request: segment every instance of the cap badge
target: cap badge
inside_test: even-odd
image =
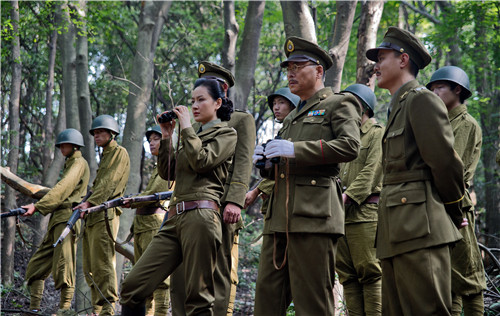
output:
[[[199,73],[201,74],[205,73],[206,70],[204,65],[202,64],[200,64],[198,70]]]
[[[404,48],[400,48],[399,52],[400,50],[400,53],[402,53],[404,52]]]
[[[287,51],[289,52],[293,52],[294,50],[294,45],[292,41],[290,39],[287,43]]]

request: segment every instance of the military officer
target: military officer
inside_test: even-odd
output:
[[[104,212],[97,212],[89,214],[85,219],[85,227],[83,239],[83,269],[87,283],[91,290],[91,297],[94,313],[102,316],[115,314],[115,303],[118,298],[117,292],[116,259],[114,240],[117,236],[119,225],[119,216],[122,212],[120,208],[107,209],[107,219]],[[115,139],[119,132],[118,123],[109,115],[100,115],[93,120],[90,131],[97,145],[103,149],[102,154],[96,176],[92,186],[92,193],[86,202],[79,204],[76,209],[84,209],[101,204],[106,201],[122,196],[125,190],[130,171],[130,160],[126,149],[119,145]]]
[[[351,161],[357,157],[360,145],[360,128],[359,101],[352,94],[334,94],[331,88],[324,87],[324,72],[334,64],[328,53],[316,44],[298,37],[288,37],[284,46],[287,58],[281,65],[287,72],[288,84],[291,92],[299,96],[301,103],[286,117],[278,134],[281,138],[268,142],[264,152],[260,145],[255,148],[253,162],[264,158],[282,157],[280,162],[267,170],[269,179],[276,174],[275,185],[265,219],[263,240],[256,287],[255,315],[285,315],[288,306],[293,299],[296,314],[301,315],[333,315],[335,307],[333,288],[335,280],[335,256],[338,238],[344,234],[344,216],[340,184],[338,180],[339,163]]]
[[[72,205],[81,201],[86,192],[90,174],[89,167],[80,150],[84,145],[83,137],[80,132],[74,129],[66,129],[57,136],[56,145],[66,158],[61,180],[37,203],[21,206],[28,211],[22,216],[31,216],[37,211],[44,215],[52,214],[42,243],[28,263],[25,277],[30,293],[30,311],[35,313],[40,312],[40,306],[44,288],[44,281],[52,273],[56,289],[61,291],[58,315],[70,315],[75,314],[70,310],[75,288],[76,256],[76,240],[75,236],[65,239],[60,246],[54,248],[53,245],[64,229],[68,220],[72,214]],[[74,231],[80,231],[79,223],[74,226]]]
[[[462,205],[462,210],[469,224],[460,231],[463,237],[452,249],[451,255],[452,275],[452,315],[461,316],[463,306],[464,316],[475,315],[484,315],[484,307],[483,292],[486,288],[485,273],[474,229],[475,225],[474,206],[468,189],[472,184],[474,173],[480,157],[482,141],[482,134],[480,126],[476,121],[467,111],[465,100],[471,96],[469,80],[468,76],[461,68],[454,66],[445,66],[435,71],[426,87],[433,92],[445,103],[455,140],[454,147],[464,165],[464,179],[466,187],[465,196]]]
[[[154,236],[159,230],[166,212],[160,201],[142,202],[137,202],[131,203],[129,198],[124,198],[124,207],[135,208],[136,212],[131,230],[133,232],[134,244],[134,259],[136,263],[142,255]],[[168,311],[170,298],[169,297],[169,280],[167,277],[158,287],[153,294],[153,298],[146,299],[146,315],[166,316]],[[139,196],[151,195],[158,192],[169,191],[169,181],[163,180],[159,175],[156,166],[145,189]],[[150,151],[153,156],[158,156],[160,143],[162,135],[160,126],[156,125],[146,132],[146,137],[149,143]]]
[[[271,110],[276,121],[282,123],[288,114],[297,106],[300,101],[300,97],[292,93],[288,87],[284,87],[279,89],[267,97],[268,106]],[[245,200],[245,208],[254,203],[257,197],[261,196],[263,202],[261,210],[262,214],[265,214],[267,210],[268,198],[271,193],[274,186],[274,181],[267,179],[263,179],[253,190],[247,192]]]
[[[377,223],[377,213],[382,176],[382,169],[381,165],[383,128],[373,117],[376,104],[376,96],[368,86],[360,84],[352,84],[342,92],[354,94],[363,106],[361,122],[361,142],[360,153],[356,159],[343,165],[340,172],[343,189],[343,199],[345,207],[345,236],[341,237],[338,242],[336,268],[340,283],[342,284],[348,312],[350,316],[363,315],[381,315],[382,304],[381,299],[381,269],[379,261],[376,256],[374,247]]]
[[[389,107],[388,123],[383,136],[383,152],[382,156],[383,184],[380,199],[376,246],[377,257],[381,259],[382,275],[382,315],[450,315],[451,305],[451,280],[450,245],[462,238],[457,228],[464,225],[461,208],[461,202],[464,196],[463,165],[453,147],[453,133],[443,101],[416,81],[417,73],[431,62],[431,57],[424,46],[413,33],[395,27],[389,27],[380,46],[366,51],[367,58],[376,62],[374,69],[378,87],[389,90],[392,97]]]

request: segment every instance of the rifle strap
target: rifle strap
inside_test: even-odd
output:
[[[111,230],[110,223],[109,225],[108,209],[106,209],[105,208],[104,213],[106,228],[108,235],[112,241],[116,244],[121,246],[130,242],[133,236],[133,233],[129,233],[129,234],[126,239],[126,240],[120,243],[116,241]]]
[[[31,248],[32,244],[26,241],[22,233],[20,225],[20,220],[18,216],[16,216],[16,229],[24,245],[30,246]]]

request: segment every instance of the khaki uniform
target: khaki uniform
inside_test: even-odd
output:
[[[158,201],[153,201],[149,202],[140,202],[132,203],[130,206],[138,209],[133,222],[134,244],[134,260],[137,262],[159,230],[166,212],[162,211],[163,205]],[[167,278],[160,284],[153,294],[153,299],[149,298],[146,303],[146,315],[165,316],[167,315],[169,304],[169,279]],[[152,174],[145,190],[139,196],[151,195],[158,192],[169,191],[168,182],[164,180],[159,176],[157,168],[155,168]],[[149,213],[151,214],[139,214],[140,212]]]
[[[69,309],[74,294],[76,265],[76,239],[74,235],[64,240],[61,245],[54,248],[53,245],[64,229],[66,223],[72,215],[72,205],[81,201],[86,192],[90,174],[88,165],[80,151],[76,151],[66,159],[61,180],[39,201],[35,205],[36,209],[45,216],[51,214],[47,232],[42,243],[28,263],[25,278],[30,289],[31,300],[30,305],[30,310],[40,309],[40,304],[43,293],[45,279],[52,273],[56,289],[61,289],[59,309]],[[80,224],[76,223],[74,227],[75,231],[79,232]]]
[[[181,130],[182,145],[176,157],[172,152],[171,161],[175,166],[175,175],[173,171],[170,176],[175,176],[176,184],[170,203],[170,210],[174,215],[166,221],[162,229],[153,239],[151,243],[122,284],[121,304],[133,308],[142,305],[162,281],[172,273],[182,262],[184,266],[184,276],[186,288],[186,298],[185,305],[186,315],[203,314],[212,314],[215,300],[214,279],[213,275],[217,256],[222,240],[220,212],[209,208],[197,208],[176,214],[176,208],[182,211],[182,204],[190,201],[203,200],[213,201],[219,206],[237,138],[236,132],[225,123],[216,120],[205,125],[202,131],[197,135],[192,127]],[[165,179],[168,177],[168,154],[169,140],[161,140],[158,173]]]
[[[287,159],[282,158],[277,167],[276,188],[271,197],[270,206],[266,214],[264,228],[264,236],[259,265],[259,270],[256,287],[255,315],[285,315],[287,308],[293,298],[295,310],[298,315],[333,315],[335,307],[333,292],[335,277],[335,257],[337,238],[344,234],[344,214],[341,195],[341,189],[338,179],[339,163],[351,161],[357,157],[360,144],[360,117],[358,111],[360,105],[357,99],[350,94],[334,94],[330,88],[322,88],[308,99],[301,109],[297,108],[287,116],[279,133],[282,139],[294,142],[295,158]],[[278,267],[286,260],[282,269],[276,270],[273,258]],[[272,170],[270,176],[276,173]]]
[[[474,300],[472,304],[464,304],[466,309],[469,308],[465,315],[482,315],[484,312],[484,304],[482,294],[482,290],[486,289],[485,273],[474,230],[475,224],[474,207],[467,189],[463,204],[464,216],[468,219],[469,225],[461,229],[460,232],[464,238],[457,243],[453,248],[451,253],[452,271],[453,315],[460,315],[462,308],[461,299],[463,295],[465,300]],[[448,114],[455,138],[454,149],[461,158],[464,165],[464,179],[467,188],[471,185],[476,167],[480,157],[482,138],[481,130],[475,119],[468,113],[465,105],[461,105],[449,111]],[[469,309],[475,306],[475,313]]]
[[[339,280],[343,287],[349,315],[381,315],[381,269],[379,261],[376,257],[374,244],[376,232],[378,203],[376,201],[381,189],[382,171],[381,161],[382,151],[382,137],[384,130],[374,119],[368,119],[361,125],[361,142],[360,153],[356,159],[343,165],[340,172],[340,176],[344,192],[350,199],[345,206],[345,235],[339,239],[337,251],[336,271],[339,276]]]
[[[268,207],[269,203],[269,197],[272,193],[274,188],[274,181],[269,179],[264,179],[259,183],[258,188],[261,192],[267,195],[268,197],[267,199],[263,199],[261,210],[261,213],[265,215],[267,212]]]
[[[91,290],[91,297],[94,312],[100,315],[113,315],[114,303],[118,298],[117,292],[116,259],[114,243],[108,235],[105,220],[105,212],[96,212],[87,215],[85,219],[85,227],[83,239],[83,269],[86,280]],[[103,150],[96,177],[93,183],[92,189],[93,193],[87,201],[94,205],[99,205],[104,202],[122,196],[125,190],[130,171],[130,161],[126,149],[118,145],[113,139]],[[122,212],[120,208],[107,209],[110,228],[114,239],[117,235],[119,226],[119,216]]]
[[[451,273],[449,245],[462,238],[456,227],[462,222],[462,213],[459,201],[464,197],[463,172],[463,165],[453,148],[453,134],[444,104],[435,94],[420,86],[415,79],[403,85],[393,96],[390,105],[390,113],[383,139],[383,185],[380,202],[376,244],[378,257],[382,260],[382,298],[384,315],[449,315],[451,307]]]

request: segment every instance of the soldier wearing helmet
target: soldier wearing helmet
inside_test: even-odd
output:
[[[452,127],[455,140],[454,148],[464,164],[464,179],[466,186],[466,193],[462,205],[462,211],[469,224],[460,231],[463,237],[452,249],[451,253],[452,275],[452,315],[460,315],[463,308],[465,315],[482,315],[484,311],[483,291],[486,287],[485,275],[474,229],[475,225],[474,206],[468,190],[472,184],[474,173],[480,157],[482,141],[482,133],[479,124],[468,112],[464,101],[472,95],[468,76],[461,68],[454,66],[445,66],[435,71],[426,87],[441,98],[448,110],[448,117]]]
[[[83,240],[83,268],[87,283],[91,290],[91,298],[93,309],[93,313],[101,315],[115,315],[115,303],[118,299],[116,270],[115,272],[116,257],[114,243],[119,229],[119,216],[123,211],[117,207],[107,210],[107,218],[103,212],[90,213],[86,216]],[[86,201],[78,205],[74,209],[84,209],[101,204],[106,201],[122,196],[125,190],[130,171],[130,160],[126,149],[119,145],[115,139],[119,132],[118,125],[113,117],[109,115],[100,115],[93,120],[90,131],[97,145],[103,149],[95,180],[92,186],[92,193]]]
[[[66,158],[61,180],[37,203],[21,206],[28,211],[22,216],[31,216],[37,211],[45,216],[51,214],[48,228],[42,243],[28,263],[25,277],[30,293],[30,312],[40,312],[40,306],[44,288],[44,281],[51,273],[54,280],[55,288],[60,291],[60,301],[57,315],[66,315],[70,313],[71,303],[75,288],[76,274],[76,241],[75,234],[70,238],[66,238],[59,247],[54,248],[53,245],[66,226],[66,223],[72,215],[72,203],[79,203],[86,194],[90,174],[88,165],[79,149],[84,146],[83,138],[80,132],[74,129],[66,129],[57,136],[56,145]],[[75,232],[80,232],[80,226],[78,222],[73,228]]]
[[[381,280],[382,276],[380,263],[376,256],[374,245],[375,241],[377,222],[377,213],[382,176],[382,168],[381,164],[383,127],[373,118],[376,104],[376,98],[374,93],[368,86],[360,84],[353,84],[340,93],[349,93],[357,97],[362,106],[361,131],[361,144],[359,156],[353,161],[343,164],[340,171],[345,209],[345,235],[339,239],[337,251],[336,271],[343,286],[347,309],[350,315],[381,315]]]

